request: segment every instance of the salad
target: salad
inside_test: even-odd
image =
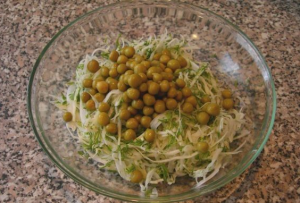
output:
[[[198,48],[184,38],[176,38],[166,32],[160,36],[155,36],[132,41],[128,41],[119,36],[115,45],[109,44],[94,51],[91,55],[87,55],[77,66],[75,79],[67,83],[68,87],[66,91],[54,104],[63,111],[63,119],[71,136],[81,144],[82,148],[78,153],[100,163],[100,167],[117,173],[124,179],[141,185],[141,191],[146,191],[150,185],[155,185],[164,182],[171,184],[175,183],[178,177],[187,176],[194,177],[197,183],[195,187],[200,187],[213,177],[229,163],[232,155],[239,153],[244,141],[238,148],[232,149],[230,144],[236,140],[249,135],[248,131],[242,128],[245,121],[243,111],[235,106],[231,90],[221,87],[212,73],[208,63],[193,60],[193,50]],[[151,195],[157,195],[155,188]]]

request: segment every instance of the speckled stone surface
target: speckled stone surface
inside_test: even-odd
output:
[[[44,1],[22,0],[16,1],[9,0],[0,2],[0,135],[0,202],[121,202],[116,200],[96,194],[81,186],[63,174],[50,160],[42,150],[35,137],[31,128],[27,114],[26,103],[27,86],[31,70],[42,49],[60,29],[79,16],[97,7],[115,2],[107,0],[103,1],[83,0],[71,1]],[[264,55],[273,75],[277,92],[278,107],[273,131],[264,149],[259,157],[242,175],[227,186],[227,192],[215,198],[204,197],[204,200],[218,202],[300,202],[300,49],[300,0],[268,0],[260,1],[248,0],[242,1],[230,0],[202,1],[189,1],[194,4],[205,7],[225,17],[240,27],[253,41]],[[186,202],[202,202],[203,199],[194,199]]]

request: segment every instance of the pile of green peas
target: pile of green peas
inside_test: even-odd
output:
[[[117,124],[110,120],[110,115],[111,107],[109,103],[103,101],[106,95],[112,90],[118,89],[123,92],[122,99],[123,101],[120,108],[119,117],[126,129],[122,134],[122,138],[126,141],[134,140],[137,136],[137,131],[139,127],[145,128],[144,135],[144,139],[151,144],[155,139],[156,135],[154,130],[149,128],[151,121],[158,115],[168,110],[175,110],[181,102],[180,109],[187,114],[191,114],[197,106],[197,102],[196,97],[192,95],[191,89],[187,87],[185,82],[182,78],[175,77],[181,69],[187,67],[187,61],[184,57],[180,56],[174,59],[168,49],[154,55],[152,60],[147,60],[146,57],[135,53],[135,48],[126,45],[120,52],[113,50],[109,55],[109,60],[113,62],[112,67],[100,66],[97,60],[91,60],[87,65],[88,72],[94,73],[101,71],[95,79],[87,78],[83,80],[82,85],[85,91],[81,93],[81,99],[84,104],[86,109],[90,111],[96,111],[96,105],[91,96],[99,102],[98,111],[100,112],[97,118],[98,124],[104,127],[107,132],[113,134],[118,134],[118,129]],[[207,125],[211,116],[217,116],[220,112],[220,108],[216,103],[211,103],[211,99],[207,96],[203,96],[200,100],[204,105],[203,111],[197,114],[196,118],[201,125]],[[222,93],[223,99],[223,108],[228,110],[233,107],[233,103],[230,90],[224,90]],[[132,173],[131,181],[137,183],[141,181],[143,177],[141,171],[137,170]],[[208,144],[205,142],[200,142],[198,147],[200,151],[204,153],[208,151]],[[72,114],[69,112],[64,112],[63,119],[67,122],[72,121]]]
[[[213,116],[218,116],[220,113],[220,108],[218,104],[212,103],[210,98],[207,96],[205,96],[201,98],[201,102],[204,104],[202,109],[204,110],[200,112],[199,112],[196,117],[200,125],[207,125],[212,115]],[[222,106],[224,109],[229,110],[233,108],[234,106],[234,102],[232,98],[232,92],[228,89],[226,89],[221,92],[223,99]]]

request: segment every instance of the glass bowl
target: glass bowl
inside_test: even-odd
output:
[[[275,116],[276,102],[275,90],[270,71],[260,52],[246,35],[230,22],[206,9],[183,3],[167,1],[132,1],[118,3],[99,8],[80,17],[65,27],[53,37],[41,53],[34,66],[30,79],[28,89],[28,110],[33,130],[41,146],[55,164],[67,175],[80,184],[98,193],[115,198],[130,201],[147,202],[151,201],[160,202],[185,200],[209,193],[225,185],[241,174],[257,157],[263,148],[271,132]],[[113,41],[117,39],[119,33],[127,39],[136,39],[164,33],[166,29],[175,36],[183,36],[192,40],[200,49],[195,50],[194,59],[209,62],[212,70],[219,81],[226,83],[233,90],[235,94],[243,98],[246,104],[243,110],[249,119],[250,135],[246,145],[244,145],[240,154],[234,156],[232,162],[224,168],[202,188],[194,188],[194,180],[186,177],[178,179],[174,185],[162,185],[157,188],[159,196],[154,199],[141,194],[139,186],[125,181],[118,176],[110,172],[99,170],[96,163],[81,156],[77,152],[81,150],[80,145],[71,138],[62,119],[62,113],[51,103],[53,96],[57,96],[66,89],[65,83],[75,76],[75,68],[81,59],[103,44],[106,39]]]

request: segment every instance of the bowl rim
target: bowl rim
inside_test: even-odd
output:
[[[91,185],[92,183],[64,164],[64,163],[59,156],[55,156],[55,151],[49,152],[38,131],[35,122],[31,105],[32,105],[31,97],[34,78],[35,74],[44,55],[52,44],[61,34],[75,23],[88,16],[103,9],[113,7],[117,5],[127,4],[137,2],[136,0],[130,0],[132,1],[119,2],[99,7],[80,16],[59,30],[43,49],[36,61],[31,72],[27,89],[27,109],[31,126],[37,139],[43,150],[63,173],[79,184],[95,192],[112,198],[134,202],[136,201],[143,202],[155,201],[164,202],[168,202],[181,201],[197,197],[203,194],[189,191],[171,196],[173,197],[165,196],[159,197],[155,199],[152,199],[148,197],[140,197],[116,192]],[[211,189],[204,193],[205,194],[217,190],[236,178],[248,168],[259,155],[264,147],[272,131],[272,128],[274,124],[276,111],[276,94],[275,87],[271,72],[262,54],[247,35],[236,25],[225,18],[213,12],[206,8],[188,3],[184,2],[171,2],[168,0],[156,0],[150,2],[146,0],[140,0],[139,3],[152,4],[153,2],[168,3],[187,6],[191,8],[201,10],[214,16],[221,21],[226,23],[246,40],[259,58],[267,72],[271,86],[271,93],[273,105],[271,117],[269,121],[266,134],[258,149],[248,162],[234,174],[228,177],[220,184],[218,183],[222,178],[216,181],[216,183]]]

